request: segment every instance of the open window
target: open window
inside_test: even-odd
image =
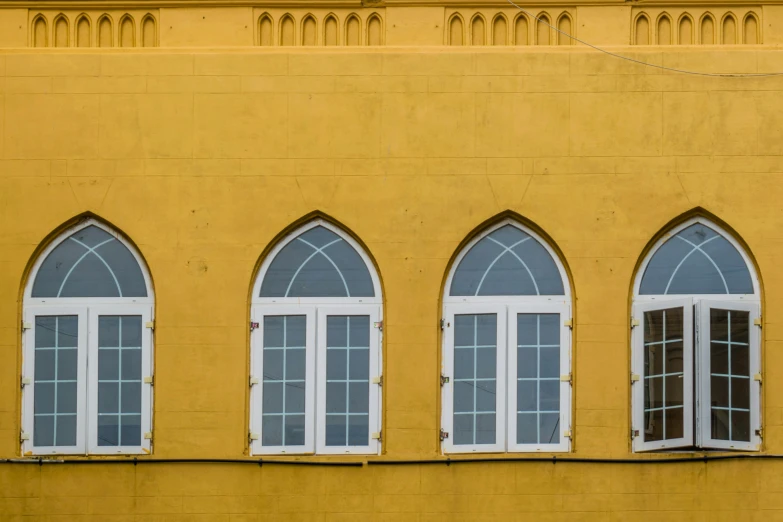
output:
[[[565,270],[558,257],[546,241],[514,220],[507,219],[486,230],[467,245],[456,259],[447,281],[444,296],[441,439],[445,453],[491,452],[566,451],[570,449],[571,423],[571,315],[570,288]]]
[[[67,230],[48,246],[34,265],[24,299],[22,399],[23,405],[23,453],[28,454],[141,454],[150,452],[152,435],[152,328],[154,299],[149,274],[143,261],[134,247],[119,234],[97,220],[87,219]]]
[[[740,244],[714,224],[703,218],[695,218],[675,228],[654,245],[636,277],[632,324],[632,359],[633,443],[634,451],[642,451],[681,448],[707,448],[733,450],[758,450],[761,441],[760,406],[760,332],[761,318],[759,284],[752,264]]]
[[[342,230],[325,220],[317,219],[301,227],[280,242],[265,259],[254,287],[251,314],[251,450],[253,454],[377,454],[380,450],[380,425],[382,299],[379,279],[371,261],[360,245]]]

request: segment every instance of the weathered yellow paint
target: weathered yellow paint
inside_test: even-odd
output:
[[[783,278],[780,274],[783,185],[781,156],[783,81],[779,77],[734,79],[677,75],[615,59],[572,44],[566,48],[534,46],[536,23],[529,24],[527,45],[516,46],[514,9],[481,6],[353,8],[212,7],[194,4],[157,9],[69,8],[70,42],[75,45],[76,15],[89,14],[92,46],[86,49],[32,49],[35,16],[46,16],[50,41],[57,7],[0,10],[0,457],[20,458],[20,318],[26,273],[41,247],[75,217],[89,212],[114,225],[136,244],[149,265],[156,291],[154,458],[246,458],[249,290],[263,253],[300,218],[317,211],[340,223],[365,244],[378,267],[384,289],[383,455],[368,460],[438,459],[441,291],[454,252],[481,224],[501,215],[518,215],[549,237],[569,268],[575,295],[573,457],[647,460],[630,451],[629,290],[640,255],[669,222],[697,208],[723,221],[749,248],[763,281],[763,455],[783,454]],[[343,468],[241,464],[0,464],[0,520],[224,520],[466,520],[773,520],[783,517],[783,465],[774,459],[657,465],[505,462]],[[644,9],[653,29],[662,7],[546,6],[551,21],[567,11],[579,36],[650,63],[710,72],[783,72],[783,52],[771,45],[783,39],[780,6],[758,8],[761,47],[632,46],[634,17]],[[485,47],[448,47],[448,17],[456,12],[467,22],[478,12],[485,21]],[[369,13],[382,17],[383,46],[366,48]],[[359,47],[346,48],[346,19],[354,11],[361,15]],[[121,49],[120,18],[132,14],[136,49]],[[293,12],[293,48],[281,48],[278,21]],[[99,16],[111,17],[113,49],[98,48]],[[492,46],[497,12],[507,16],[508,45]],[[316,19],[315,47],[301,48],[305,15]],[[325,47],[324,23],[331,12],[338,20],[332,48]],[[261,15],[272,16],[274,33],[262,40]],[[142,33],[144,14],[153,16],[156,35]],[[707,8],[683,6],[696,23]],[[142,42],[153,42],[162,49],[141,49]]]

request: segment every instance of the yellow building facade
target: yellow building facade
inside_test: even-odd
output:
[[[775,3],[589,2],[511,5],[503,2],[268,2],[186,0],[179,2],[4,2],[0,11],[0,85],[2,89],[0,180],[0,520],[188,521],[509,520],[783,520],[783,342],[783,281],[777,269],[783,250],[781,138],[783,134],[783,8]],[[340,233],[363,255],[377,280],[378,338],[377,426],[370,451],[347,454],[263,454],[254,450],[252,357],[257,276],[290,234],[316,220]],[[149,284],[150,421],[141,452],[106,455],[32,451],[26,404],[32,278],[48,252],[86,220],[111,230],[139,257]],[[569,401],[558,429],[565,451],[448,451],[444,417],[446,365],[448,281],[465,249],[503,222],[518,226],[546,247],[564,275],[561,394]],[[694,443],[646,452],[637,447],[634,394],[645,381],[631,357],[639,319],[635,281],[661,242],[695,219],[710,224],[743,254],[755,284],[751,305],[759,358],[750,378],[758,417],[745,448],[716,448]]]

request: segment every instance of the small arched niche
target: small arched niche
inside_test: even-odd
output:
[[[657,23],[656,32],[657,45],[671,45],[672,41],[672,30],[671,17],[666,13],[664,13],[659,16]]]
[[[381,18],[379,15],[374,13],[375,14],[370,15],[367,22],[367,45],[372,46],[378,46],[383,45],[383,26]]]
[[[731,13],[727,13],[723,18],[721,25],[721,43],[725,45],[734,45],[738,42],[737,35],[737,25],[735,16]]]
[[[330,14],[325,18],[324,27],[324,46],[335,46],[339,45],[339,24],[336,15]]]
[[[568,13],[563,13],[558,20],[557,29],[558,27],[557,37],[558,41],[558,45],[572,45],[573,42],[571,37],[573,29],[572,19]]]
[[[492,44],[496,46],[503,46],[508,45],[508,22],[506,16],[500,12],[493,20],[492,27]]]
[[[756,44],[760,43],[760,38],[758,28],[759,26],[757,18],[755,14],[751,12],[746,15],[743,21],[743,44]]]
[[[357,46],[361,45],[361,23],[358,15],[352,13],[347,19],[345,25],[345,46]]]
[[[529,45],[529,24],[527,16],[523,14],[517,15],[514,25],[514,44],[518,46]]]
[[[258,32],[259,38],[258,42],[260,46],[270,47],[274,45],[273,24],[272,18],[268,13],[264,13],[259,17],[258,26]]]
[[[302,43],[303,46],[313,46],[317,45],[317,23],[315,17],[309,14],[304,17],[301,25]]]
[[[455,13],[450,19],[448,25],[449,29],[448,33],[449,37],[449,45],[456,46],[460,46],[464,45],[464,24],[460,15]]]
[[[83,13],[76,19],[76,29],[75,33],[76,39],[76,47],[89,47],[92,45],[91,30],[91,23],[89,17]]]
[[[634,26],[634,45],[650,45],[650,25],[648,16],[644,13],[637,15]]]
[[[70,44],[70,37],[69,19],[63,14],[59,14],[54,20],[54,31],[53,37],[55,47],[68,47]]]
[[[295,26],[293,17],[287,13],[281,18],[279,26],[279,35],[280,40],[279,42],[281,46],[295,46]]]
[[[146,14],[142,20],[141,27],[141,42],[143,47],[158,47],[157,27],[156,20],[152,14]]]
[[[714,18],[711,14],[707,13],[702,16],[700,23],[700,43],[703,45],[711,45],[715,44],[715,23]]]
[[[484,18],[479,14],[477,14],[472,17],[470,24],[471,45],[476,46],[482,46],[486,44],[486,26]]]
[[[114,43],[112,25],[113,27],[112,20],[108,15],[104,15],[98,19],[98,34],[97,43],[99,47],[105,48],[112,47]]]
[[[537,18],[536,23],[536,45],[551,45],[551,25],[549,16],[545,13],[540,13]]]
[[[121,18],[119,25],[119,39],[120,47],[135,47],[136,43],[135,23],[131,15],[127,14]]]
[[[48,38],[47,19],[42,15],[37,15],[34,19],[32,24],[33,46],[36,47],[46,47],[48,44]]]
[[[683,14],[680,18],[678,24],[678,44],[683,45],[692,45],[694,42],[693,28],[694,26],[692,18],[687,14]]]

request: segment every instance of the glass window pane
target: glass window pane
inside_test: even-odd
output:
[[[339,415],[327,414],[326,419],[325,442],[327,446],[343,446],[347,445],[347,429],[348,415]]]
[[[640,295],[706,294],[753,294],[753,287],[749,270],[742,256],[728,240],[703,224],[697,223],[688,227],[669,239],[657,250],[648,263],[640,285]]]
[[[120,444],[124,446],[141,446],[141,416],[124,414],[121,418],[120,439],[121,439]]]
[[[517,443],[522,444],[538,444],[538,413],[517,413]]]
[[[109,233],[95,226],[89,226],[74,233],[52,250],[43,262],[34,280],[32,297],[146,297],[146,283],[140,266],[137,260],[127,247]]]
[[[559,414],[555,413],[540,413],[540,442],[543,444],[552,444],[559,443],[560,437],[559,423],[560,419]]]
[[[644,398],[645,418],[644,441],[654,441],[681,438],[684,432],[684,391],[683,332],[684,308],[669,309],[644,312]]]
[[[326,413],[346,413],[347,403],[347,385],[343,382],[327,382],[326,391],[327,395],[326,400]]]
[[[369,386],[368,382],[352,382],[348,385],[349,389],[349,413],[369,413]]]
[[[563,283],[557,265],[543,245],[526,233],[513,225],[506,225],[492,232],[474,244],[461,260],[454,273],[450,290],[451,296],[500,295],[564,295]]]
[[[750,407],[749,342],[749,313],[745,311],[710,309],[710,379],[711,431],[713,438],[724,440],[749,441],[750,432],[749,417]]]
[[[496,440],[496,415],[494,414],[481,413],[475,415],[476,444],[494,444]]]
[[[299,235],[284,246],[272,261],[262,283],[260,297],[374,297],[374,290],[369,269],[360,255],[351,245],[339,236],[324,227],[316,226]]]
[[[369,415],[350,415],[349,419],[348,434],[348,445],[355,446],[367,446],[369,443]]]
[[[370,371],[369,358],[370,351],[367,349],[356,348],[358,349],[351,349],[350,352],[349,372],[351,380],[368,380]]]
[[[78,369],[78,316],[36,316],[35,321],[34,365],[34,406],[34,434],[33,441],[35,446],[72,446],[76,444],[77,383]]]
[[[306,390],[306,315],[289,315],[287,316],[264,316],[262,359],[263,363],[262,416],[262,445],[267,446],[283,445],[294,446],[304,444],[304,421]],[[272,431],[266,433],[267,428]]]
[[[120,431],[120,417],[117,415],[103,415],[99,414],[98,419],[98,446],[118,446],[120,443],[119,437]]]

